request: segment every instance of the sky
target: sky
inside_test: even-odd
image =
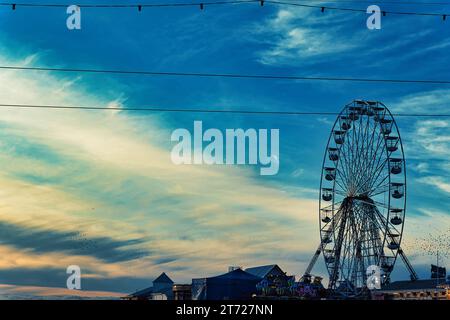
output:
[[[302,275],[319,243],[318,198],[322,159],[335,116],[304,116],[144,112],[125,109],[151,107],[187,109],[198,108],[267,111],[339,112],[344,105],[355,99],[383,101],[393,113],[449,113],[450,84],[382,83],[270,80],[70,73],[0,70],[0,104],[31,104],[108,107],[112,110],[16,109],[2,106],[0,119],[0,297],[14,297],[26,293],[27,297],[66,296],[67,265],[79,265],[82,269],[82,291],[91,296],[115,296],[151,286],[151,281],[164,271],[177,283],[190,283],[190,279],[225,273],[230,265],[248,267],[276,263],[289,274]],[[400,79],[449,80],[450,22],[434,17],[388,15],[382,18],[382,30],[367,30],[365,13],[326,11],[265,3],[264,7],[254,4],[207,7],[201,11],[198,7],[126,9],[82,8],[82,30],[67,30],[65,8],[0,8],[0,65],[185,72],[263,74]],[[404,145],[408,178],[407,215],[402,246],[421,278],[429,278],[429,266],[437,259],[419,243],[433,245],[438,237],[443,251],[440,263],[449,266],[450,197],[450,118],[398,117],[397,121]],[[276,176],[261,176],[256,166],[174,165],[171,161],[171,132],[178,128],[192,129],[194,120],[202,120],[204,128],[276,128],[280,130],[280,170]],[[450,6],[398,5],[380,5],[383,10],[438,12],[450,12]],[[393,274],[393,280],[408,279],[408,274],[399,260]],[[367,4],[353,3],[332,4],[336,6],[366,9]],[[326,272],[321,257],[313,272],[325,276]]]

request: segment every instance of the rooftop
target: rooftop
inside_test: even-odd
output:
[[[441,285],[446,283],[444,279],[439,279],[439,281],[436,280],[438,279],[423,279],[425,280],[407,281],[399,281],[393,282],[385,286],[380,290],[385,291],[391,291],[414,290],[420,290],[433,289],[433,290],[437,288],[438,284]]]
[[[171,284],[175,283],[169,278],[165,272],[164,272],[154,280],[153,279],[153,283],[173,283]]]
[[[267,265],[255,267],[253,267],[245,269],[245,271],[249,273],[258,277],[263,278],[275,268],[279,268],[279,266],[275,264],[271,264],[273,265]]]

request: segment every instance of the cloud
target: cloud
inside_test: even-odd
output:
[[[430,91],[418,92],[404,96],[398,101],[392,104],[392,111],[396,113],[437,113],[447,111],[450,103],[450,90],[446,89],[441,89],[439,90],[434,90]]]
[[[333,16],[333,29],[327,28],[327,32],[323,32],[321,29],[327,19],[316,14],[309,10],[279,9],[274,16],[268,19],[262,24],[255,26],[252,33],[257,36],[263,36],[265,40],[260,40],[269,45],[270,49],[260,51],[258,54],[260,63],[267,65],[300,64],[303,58],[308,58],[308,59],[341,53],[356,47],[351,41],[343,41],[340,36],[340,29],[339,24],[343,22],[346,18],[338,14]]]
[[[446,193],[450,193],[450,183],[449,183],[441,177],[435,176],[428,176],[418,179],[417,181],[425,184],[433,186],[438,189]]]
[[[0,297],[4,300],[30,300],[39,298],[40,299],[52,299],[50,300],[59,299],[93,299],[97,300],[102,299],[118,299],[126,295],[124,294],[113,292],[96,291],[76,290],[70,290],[61,288],[51,287],[25,286],[8,285],[0,284]]]
[[[419,162],[421,163],[410,165],[410,166],[412,169],[420,173],[428,173],[430,171],[429,166],[429,164],[425,162]]]
[[[135,239],[119,240],[106,237],[90,237],[82,233],[33,228],[0,221],[0,243],[12,246],[20,250],[28,250],[35,253],[45,254],[51,252],[62,252],[66,254],[77,255],[89,255],[110,263],[126,261],[136,259],[151,254],[150,252],[136,247],[144,242],[144,239]]]
[[[106,277],[102,278],[96,277],[90,277],[85,274],[86,269],[81,269],[81,290],[70,290],[65,289],[68,276],[65,268],[19,268],[9,269],[11,270],[0,269],[0,276],[3,282],[0,286],[0,298],[4,294],[25,293],[44,297],[66,295],[72,297],[93,297],[98,296],[119,297],[131,292],[151,286],[151,281],[157,277],[155,276],[149,279],[129,276],[119,277]]]
[[[404,141],[405,141],[407,157],[416,161],[415,166],[416,171],[423,174],[429,171],[448,173],[448,165],[450,154],[450,121],[445,118],[414,117],[412,122],[402,128]],[[391,104],[391,111],[395,113],[413,113],[434,114],[447,113],[449,102],[450,104],[450,90],[431,90],[407,95],[396,101]]]
[[[299,168],[295,170],[294,170],[291,175],[292,177],[297,178],[303,175],[304,173],[304,168]]]
[[[446,177],[450,176],[450,121],[445,118],[412,117],[405,120],[398,117],[397,121],[400,126],[405,152],[407,168],[413,168],[408,173],[408,186],[409,212],[416,216],[422,217],[424,223],[429,219],[420,208],[426,203],[430,209],[441,211],[449,208],[449,202],[443,201],[450,191],[450,186]],[[447,113],[450,96],[450,90],[430,90],[407,95],[389,104],[392,106],[391,111],[395,113],[419,113],[432,114]],[[416,229],[415,234],[420,234],[422,231]]]
[[[0,164],[4,169],[0,178],[0,216],[2,229],[8,234],[3,243],[5,252],[12,253],[16,247],[16,260],[5,261],[2,269],[46,266],[63,269],[67,264],[78,264],[82,268],[88,268],[93,278],[115,278],[129,274],[150,277],[162,271],[173,272],[172,276],[181,281],[189,281],[191,276],[201,276],[223,271],[230,262],[253,265],[269,262],[282,258],[289,260],[315,247],[317,203],[313,200],[285,192],[275,184],[262,183],[256,179],[253,172],[240,167],[176,166],[170,160],[170,127],[149,114],[131,114],[122,110],[112,115],[109,111],[100,111],[32,109],[6,109],[0,115],[3,152],[0,156]],[[30,74],[10,71],[1,74],[0,81],[10,83],[0,94],[0,101],[29,104],[95,105],[104,106],[120,104],[126,108],[126,96],[117,91],[115,96],[94,95],[86,92],[91,84],[83,78],[74,79],[52,76],[46,73]],[[77,234],[86,234],[88,241],[78,241],[70,237]],[[303,265],[293,260],[286,263],[296,269]],[[93,242],[97,247],[89,247]]]

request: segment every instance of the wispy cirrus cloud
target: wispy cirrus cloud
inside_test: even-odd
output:
[[[447,182],[443,177],[435,176],[427,176],[416,180],[419,182],[436,187],[438,189],[448,194],[450,194],[450,183]]]
[[[261,38],[261,42],[267,43],[270,49],[262,50],[258,53],[259,62],[266,65],[297,65],[302,64],[302,59],[306,59],[317,58],[333,54],[341,53],[356,47],[356,44],[340,38],[340,28],[339,24],[345,21],[349,18],[339,14],[333,15],[333,29],[327,29],[327,32],[320,31],[329,21],[324,17],[312,11],[303,9],[278,9],[275,15],[269,18],[262,24],[256,25],[253,30],[253,34]]]
[[[409,94],[401,98],[401,100],[397,102],[392,105],[392,111],[400,113],[404,112],[413,113],[435,113],[444,112],[449,110],[450,104],[450,89],[439,89],[435,90],[425,91]]]

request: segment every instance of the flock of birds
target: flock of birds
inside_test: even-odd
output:
[[[423,256],[434,257],[434,260],[431,260],[433,264],[436,264],[436,259],[439,259],[439,265],[446,266],[450,257],[450,227],[446,230],[440,230],[434,227],[435,231],[434,232],[430,232],[420,237],[416,238],[410,244],[406,246],[411,253],[418,256]]]

